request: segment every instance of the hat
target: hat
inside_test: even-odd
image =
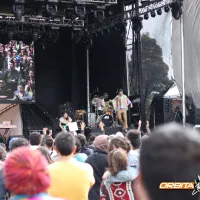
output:
[[[100,135],[96,137],[93,143],[95,147],[96,148],[102,150],[106,152],[108,152],[109,143],[108,138],[108,136],[106,135]]]
[[[117,137],[121,137],[124,138],[124,136],[121,132],[117,132],[116,135]]]
[[[32,150],[28,147],[20,147],[15,150],[11,153],[10,154],[5,162],[5,164],[3,170],[6,188],[10,190],[13,193],[17,195],[21,194],[28,195],[33,195],[38,194],[44,192],[46,192],[48,188],[50,185],[50,177],[47,168],[48,164],[46,159],[45,158],[40,152],[36,150]]]

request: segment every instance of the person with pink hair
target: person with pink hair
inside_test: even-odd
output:
[[[51,180],[48,171],[47,167],[48,165],[47,161],[41,153],[37,150],[31,150],[30,147],[21,147],[11,152],[4,165],[3,172],[6,188],[11,191],[13,197],[12,200],[62,200],[55,198],[51,197],[47,194],[47,190],[51,184]]]

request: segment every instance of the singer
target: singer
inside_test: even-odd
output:
[[[127,120],[127,114],[128,106],[130,105],[132,109],[133,106],[131,102],[126,95],[123,94],[123,89],[119,89],[118,92],[118,94],[113,101],[114,101],[115,109],[117,111],[117,115],[118,119],[123,126],[124,130],[126,131],[128,127]]]

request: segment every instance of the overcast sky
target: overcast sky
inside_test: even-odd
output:
[[[141,33],[149,32],[151,38],[155,38],[157,41],[158,45],[162,48],[163,54],[163,58],[164,62],[168,65],[170,69],[169,72],[169,77],[173,76],[173,73],[171,67],[172,60],[171,51],[171,22],[172,20],[171,13],[167,13],[163,12],[164,13],[160,16],[156,16],[155,18],[149,17],[149,19],[147,20],[143,20],[143,28]],[[129,29],[129,22],[127,26],[127,32],[128,30],[129,30],[129,33],[128,37],[127,44],[131,44],[132,40],[132,33],[131,28],[130,31]],[[131,51],[128,51],[128,57],[130,60],[131,52]],[[128,46],[128,49],[132,47],[130,46]]]

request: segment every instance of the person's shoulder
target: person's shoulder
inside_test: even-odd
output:
[[[87,163],[80,163],[80,169],[84,171],[91,172],[93,172],[93,169],[91,165]]]

